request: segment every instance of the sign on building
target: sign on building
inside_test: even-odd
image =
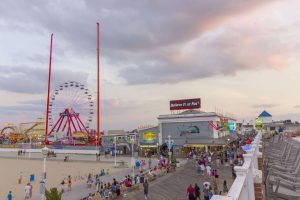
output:
[[[197,109],[201,108],[201,99],[199,98],[194,98],[196,99],[191,99],[175,100],[171,100],[170,103],[170,110],[182,110],[193,109]]]
[[[145,132],[143,135],[143,142],[146,143],[156,143],[157,141],[157,134],[151,131],[147,131],[149,132]]]

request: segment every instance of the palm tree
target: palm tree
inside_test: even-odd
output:
[[[62,199],[62,195],[63,191],[60,191],[60,192],[56,189],[58,188],[50,188],[50,191],[46,190],[45,194],[46,198],[46,200],[60,200]]]

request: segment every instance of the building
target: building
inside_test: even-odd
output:
[[[159,149],[158,137],[159,133],[159,128],[158,126],[154,126],[152,127],[142,128],[138,130],[138,134],[137,138],[139,146],[139,155],[142,156],[148,155],[151,154],[157,154]]]
[[[264,110],[258,117],[258,118],[262,119],[263,124],[270,123],[272,122],[272,115],[268,113],[268,112]]]
[[[286,131],[291,132],[300,131],[300,125],[298,121],[293,122],[290,120],[282,120],[280,121],[272,121],[274,122],[264,124],[263,128],[267,131],[272,131],[281,132]]]
[[[176,156],[185,156],[189,151],[194,150],[200,152],[211,150],[216,150],[221,148],[225,145],[238,138],[235,133],[230,133],[228,127],[236,127],[229,124],[235,123],[236,120],[234,119],[221,116],[214,112],[205,112],[197,110],[187,110],[177,114],[161,115],[158,117],[160,133],[158,139],[159,145],[166,145],[169,135],[173,141],[173,154]]]
[[[104,135],[101,136],[102,142],[102,151],[114,151],[115,147],[114,149],[115,144],[114,142],[116,139],[116,147],[117,145],[116,151],[120,154],[131,154],[132,152],[132,140],[134,143],[134,149],[138,148],[137,147],[137,138],[137,134],[135,133],[128,133],[123,130],[106,130],[108,131],[104,131]]]

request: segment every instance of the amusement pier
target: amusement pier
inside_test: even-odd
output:
[[[300,200],[300,95],[299,66],[300,36],[300,0],[277,1],[241,0],[228,1],[216,0],[184,1],[180,0],[150,1],[76,0],[21,1],[11,0],[0,2],[0,200]]]

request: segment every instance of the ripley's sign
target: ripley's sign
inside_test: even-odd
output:
[[[201,99],[199,98],[196,98],[194,99],[175,100],[171,100],[170,103],[170,110],[182,110],[193,109],[197,109],[201,108]]]

